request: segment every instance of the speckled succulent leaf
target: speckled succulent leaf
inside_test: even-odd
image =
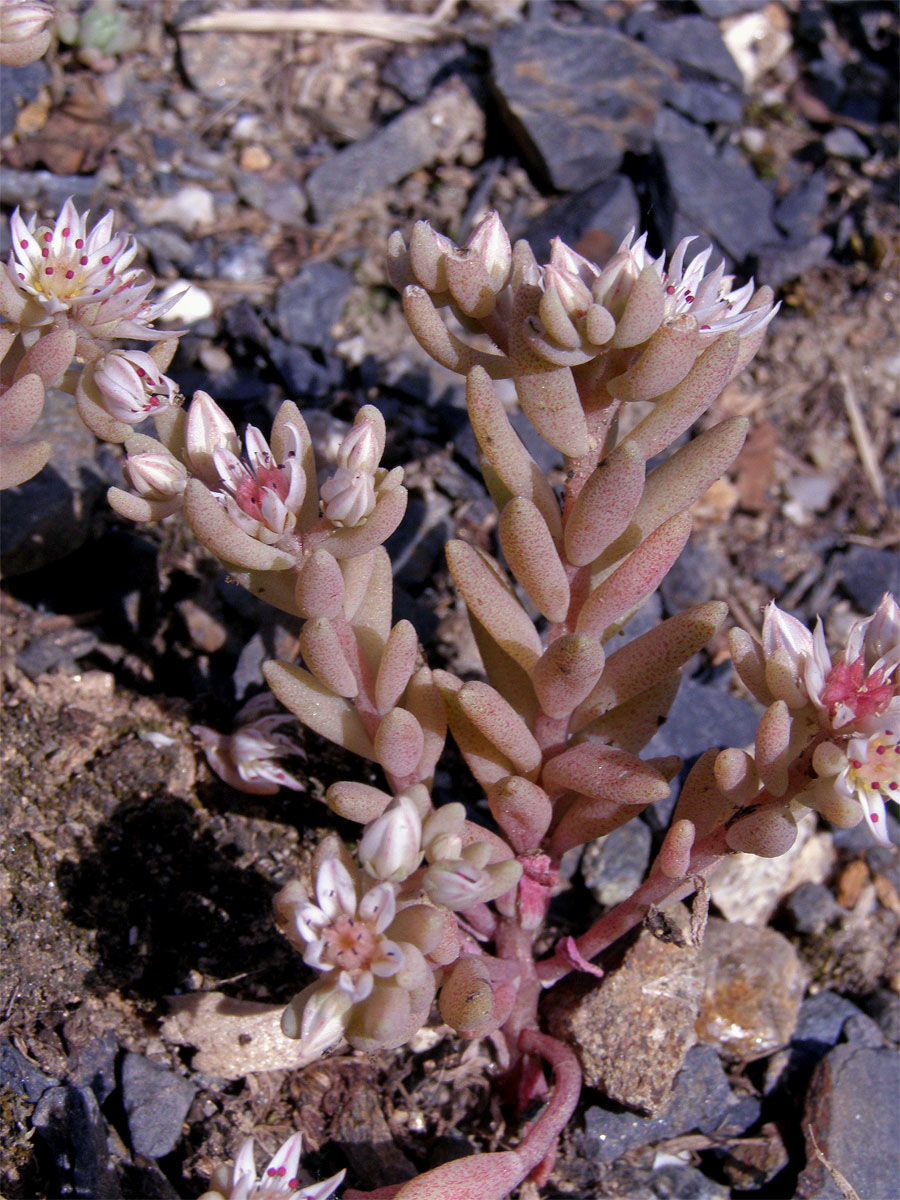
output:
[[[16,370],[17,378],[32,373],[39,375],[45,385],[51,385],[61,378],[71,363],[75,353],[76,339],[75,333],[64,329],[54,329],[42,336],[32,345],[26,351],[19,362]]]
[[[456,696],[460,710],[497,750],[511,762],[514,768],[514,773],[533,778],[539,769],[541,761],[541,749],[528,727],[512,706],[491,685],[475,681],[471,681],[464,684]]]
[[[681,681],[681,671],[675,671],[660,682],[596,718],[583,728],[582,736],[594,738],[606,744],[615,745],[633,754],[638,754],[652,738],[665,719],[676,697]]]
[[[519,854],[527,854],[537,849],[549,827],[552,817],[552,806],[546,791],[530,780],[518,775],[511,775],[502,779],[487,789],[487,799],[491,813],[515,852]]]
[[[276,608],[297,617],[305,616],[296,603],[295,594],[296,573],[293,569],[282,571],[258,571],[240,572],[234,577],[254,595]]]
[[[363,575],[367,580],[367,588],[349,620],[354,630],[358,644],[364,655],[372,672],[376,672],[391,628],[393,581],[390,560],[383,547],[379,547],[371,562],[371,569],[364,570]],[[348,593],[351,573],[345,560],[341,565]],[[345,611],[349,608],[345,593]]]
[[[576,627],[578,632],[602,639],[605,631],[638,605],[656,588],[672,567],[684,548],[691,531],[692,520],[688,512],[676,514],[657,528],[609,575],[592,591],[579,613]]]
[[[408,620],[400,620],[391,630],[379,665],[375,683],[375,704],[377,712],[382,716],[399,702],[414,671],[418,652],[418,640],[414,626]]]
[[[224,563],[249,570],[285,570],[294,562],[290,556],[253,538],[238,527],[230,518],[223,506],[219,504],[210,490],[197,478],[188,481],[184,494],[184,512],[189,525],[200,541]]]
[[[402,486],[380,493],[374,509],[364,522],[352,527],[336,529],[323,545],[336,559],[344,559],[365,554],[383,544],[398,527],[406,510],[408,496],[406,488]]]
[[[444,268],[448,290],[455,303],[464,314],[476,319],[483,319],[493,312],[496,300],[494,285],[485,267],[478,257],[463,250],[455,250],[445,256]]]
[[[386,264],[388,279],[397,292],[402,293],[405,287],[415,283],[409,252],[401,231],[394,231],[389,237],[387,245]]]
[[[317,549],[302,564],[294,582],[294,598],[297,614],[307,618],[333,618],[342,612],[345,593],[344,578],[337,560],[327,550]]]
[[[439,1001],[441,1016],[453,1028],[464,1037],[484,1037],[498,1028],[508,1017],[515,999],[520,970],[517,963],[484,955],[467,955],[458,959],[449,971],[441,987]]]
[[[664,324],[654,333],[636,361],[622,374],[611,380],[607,386],[612,396],[623,401],[634,402],[650,400],[665,395],[682,382],[694,365],[702,346],[697,320],[687,314]]]
[[[407,710],[401,707],[393,707],[383,718],[375,735],[374,744],[377,761],[389,775],[402,779],[414,775],[424,749],[424,733],[417,719]]]
[[[515,376],[516,391],[522,408],[531,423],[544,440],[567,456],[575,458],[588,454],[590,441],[580,399],[571,370],[567,367],[542,367],[536,363],[523,363],[520,358]],[[528,356],[534,359],[533,353]]]
[[[611,344],[618,348],[628,348],[640,345],[649,339],[659,327],[665,315],[665,292],[655,266],[651,263],[642,269],[633,284],[624,310],[617,323],[616,331]]]
[[[482,368],[475,368],[468,374],[466,392],[468,412],[475,436],[481,450],[503,484],[512,495],[520,496],[532,501],[540,511],[554,538],[558,538],[561,530],[561,520],[558,502],[546,477],[528,453],[514,429],[487,373]]]
[[[455,741],[477,781],[485,788],[515,771],[510,760],[496,748],[463,712],[458,703],[457,696],[463,682],[443,671],[434,671],[434,679],[445,707],[449,727]]]
[[[478,350],[468,345],[448,328],[431,298],[424,288],[408,285],[403,291],[403,307],[410,329],[424,350],[439,364],[454,372],[465,375],[475,367],[481,367],[493,378],[509,377],[512,373],[512,367],[508,358],[503,355]]]
[[[376,757],[374,747],[357,714],[348,701],[335,695],[306,670],[289,663],[269,661],[263,667],[266,680],[276,697],[304,724],[320,735],[363,757],[374,761]]]
[[[365,825],[379,818],[393,799],[389,793],[370,785],[352,781],[340,781],[331,785],[325,795],[326,803],[337,815]]]
[[[661,774],[646,762],[622,750],[592,742],[581,742],[548,760],[541,775],[541,784],[549,794],[569,790],[592,798],[613,800],[622,804],[646,804],[665,798],[669,793],[669,784]]]
[[[734,333],[725,333],[700,354],[684,379],[658,400],[652,412],[639,423],[623,441],[622,445],[631,445],[639,448],[643,458],[649,459],[673,444],[708,408],[725,387],[731,375],[739,350],[739,336]]]
[[[531,677],[531,673],[501,648],[484,626],[469,612],[468,619],[487,678],[530,727],[537,711],[538,704]]]
[[[539,509],[529,500],[523,497],[515,497],[502,510],[499,526],[499,537],[505,558],[514,576],[537,609],[552,623],[564,622],[568,611],[570,598],[568,578],[551,533]]]
[[[690,771],[682,787],[672,820],[689,820],[695,828],[698,837],[703,836],[711,830],[728,819],[736,809],[736,803],[722,794],[717,782],[715,768],[718,752],[713,748],[702,754]]]
[[[340,561],[339,565],[343,580],[344,594],[343,607],[344,615],[348,621],[353,621],[364,602],[368,605],[370,597],[370,584],[375,580],[376,599],[381,593],[385,570],[390,571],[390,561],[383,547],[379,547],[367,554]]]
[[[773,796],[781,796],[787,791],[792,722],[789,708],[783,700],[777,700],[768,707],[760,720],[755,739],[754,758],[761,781]]]
[[[767,655],[764,668],[766,688],[772,697],[785,702],[790,709],[799,709],[805,707],[808,703],[807,695],[798,684],[798,675],[796,662],[787,649],[780,646]]]
[[[690,507],[733,463],[743,445],[749,426],[746,418],[736,417],[721,423],[681,447],[647,477],[644,494],[632,519],[644,538],[671,516]]]
[[[562,798],[565,810],[549,839],[550,853],[559,858],[568,851],[614,831],[638,815],[647,805],[623,805],[614,800],[593,798],[567,793]]]
[[[653,869],[674,880],[684,879],[690,871],[691,852],[696,838],[696,828],[690,820],[682,818],[674,821],[668,830],[655,860]]]
[[[7,447],[19,441],[29,433],[40,417],[45,402],[45,393],[43,381],[36,372],[22,375],[0,395],[0,446]]]
[[[720,602],[710,601],[679,613],[619,649],[609,656],[599,682],[574,715],[572,729],[576,733],[596,717],[621,704],[663,680],[701,649],[717,630],[727,615],[727,606]]]
[[[409,262],[415,278],[429,293],[444,293],[448,291],[448,283],[445,263],[448,254],[456,248],[450,239],[434,230],[427,221],[421,220],[415,223],[410,235],[409,252]]]
[[[48,462],[53,450],[51,443],[43,441],[36,441],[15,445],[3,446],[0,452],[0,490],[18,486],[37,475]]]
[[[430,668],[423,666],[413,673],[405,691],[405,706],[414,716],[422,729],[424,740],[422,754],[416,768],[416,777],[425,782],[429,782],[442,752],[446,738],[447,724],[446,712],[439,692],[434,683]]]
[[[774,858],[783,855],[793,846],[797,836],[797,824],[787,806],[767,806],[738,816],[729,826],[726,833],[726,840],[729,847],[738,852],[749,853],[766,858]]]
[[[577,632],[563,635],[552,643],[535,665],[532,674],[532,682],[542,709],[548,716],[558,719],[566,717],[588,696],[600,677],[605,661],[605,654],[602,646],[596,638],[585,633]]]
[[[727,748],[719,753],[715,760],[714,773],[716,784],[723,796],[737,806],[746,804],[756,795],[760,787],[759,776],[752,756],[743,749],[735,748]]]
[[[515,1151],[478,1154],[472,1163],[459,1159],[430,1170],[401,1186],[399,1190],[390,1194],[391,1200],[472,1200],[473,1195],[482,1200],[503,1200],[525,1177],[529,1169]],[[389,1200],[386,1193],[383,1198],[376,1193],[372,1200]]]
[[[350,699],[358,695],[359,685],[351,665],[348,661],[339,635],[332,621],[322,617],[307,620],[299,636],[300,649],[308,669],[324,686],[337,695]]]
[[[186,461],[186,449],[185,445],[187,421],[187,415],[184,409],[180,407],[169,406],[164,408],[155,415],[154,420],[157,435],[161,443],[176,457],[181,461]]]
[[[540,639],[531,620],[519,603],[499,567],[486,554],[459,540],[452,540],[447,544],[446,553],[450,572],[467,606],[501,648],[527,670],[531,669],[543,651]]]
[[[19,325],[28,302],[25,297],[15,286],[4,268],[0,266],[0,315],[12,324]]]
[[[734,628],[729,631],[729,647],[735,668],[741,680],[755,698],[762,704],[770,704],[773,698],[768,690],[765,677],[765,662],[758,644],[744,629]]]
[[[111,443],[124,443],[133,432],[132,426],[111,416],[102,405],[99,391],[91,376],[90,367],[86,367],[80,374],[76,385],[75,396],[76,407],[80,417],[89,430],[99,439]]]
[[[565,522],[564,539],[566,553],[571,563],[580,566],[590,563],[619,538],[629,526],[643,494],[645,478],[645,463],[639,449],[626,443],[595,469],[585,482]]]

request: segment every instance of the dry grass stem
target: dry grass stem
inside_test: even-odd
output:
[[[886,493],[883,474],[863,414],[856,397],[850,378],[842,369],[838,368],[838,373],[842,386],[842,398],[861,463],[875,495],[879,501],[884,501]]]
[[[288,12],[264,9],[240,12],[221,12],[195,18],[184,23],[178,30],[182,33],[260,33],[264,34],[309,33],[363,36],[387,41],[402,42],[432,41],[438,36],[441,26],[455,6],[457,0],[444,0],[430,17],[423,17],[377,12],[332,11],[321,9]]]

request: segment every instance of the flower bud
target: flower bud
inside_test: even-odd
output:
[[[137,424],[162,408],[178,402],[177,388],[172,380],[161,372],[153,358],[147,352],[115,350],[104,356],[93,366],[94,382],[100,394],[101,402],[106,411],[117,420],[130,424]]]
[[[512,251],[509,236],[497,212],[493,211],[482,220],[472,233],[465,248],[478,256],[486,270],[495,292],[499,292],[505,285],[508,279],[512,263]]]
[[[130,484],[139,495],[147,499],[159,500],[172,499],[183,493],[187,480],[187,472],[183,464],[167,451],[160,449],[160,451],[147,451],[128,456],[123,468],[125,474]]]
[[[357,526],[374,510],[376,501],[373,475],[363,470],[351,471],[344,467],[339,467],[334,474],[320,489],[320,494],[324,504],[323,515],[335,524],[347,527]]]
[[[382,815],[366,827],[359,846],[358,857],[366,872],[376,879],[388,882],[399,882],[407,878],[417,868],[422,857],[421,843],[422,825],[416,806],[408,796],[401,794]]]
[[[339,467],[352,472],[362,471],[371,474],[377,469],[380,457],[379,445],[374,423],[370,420],[364,418],[357,420],[343,440],[338,450],[337,459]]]
[[[465,909],[483,900],[490,888],[491,880],[487,872],[463,859],[438,861],[428,868],[423,880],[424,889],[433,903],[455,910]]]
[[[224,449],[236,455],[240,453],[240,442],[233,424],[223,411],[208,394],[202,391],[197,391],[188,410],[185,431],[185,442],[187,458],[192,470],[204,483],[213,488],[220,487],[220,476],[213,457],[215,449]]]
[[[41,32],[53,15],[52,9],[48,5],[37,0],[22,0],[18,3],[5,3],[0,8],[0,40],[5,43],[22,42],[34,37]]]

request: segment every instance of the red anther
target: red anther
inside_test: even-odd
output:
[[[136,370],[137,373],[140,378],[144,378],[146,376],[146,372],[143,368],[137,367]]]
[[[86,266],[88,262],[88,258],[86,255],[82,255],[79,261],[81,266]]]
[[[885,753],[886,747],[882,745],[876,747],[876,753],[880,755]]]
[[[703,325],[699,328],[703,331],[707,331],[711,328],[710,327],[709,325]]]
[[[80,238],[76,239],[74,244],[76,248],[81,249],[84,245],[84,239]]]
[[[66,279],[72,279],[74,276],[74,271],[70,269],[70,270],[66,271],[65,276]]]
[[[49,250],[47,247],[43,247],[41,251],[42,257],[47,258],[49,257]]]
[[[25,274],[21,273],[18,273],[18,278],[23,281],[26,279],[26,278]]]
[[[71,231],[70,227],[65,227],[62,231],[62,233],[63,237],[67,237],[70,235]]]
[[[860,760],[851,760],[851,764],[850,764],[853,769],[857,770],[861,768],[862,764]]]
[[[105,255],[101,257],[101,262],[105,265],[109,264],[110,260],[110,256],[106,255]]]
[[[670,284],[666,288],[666,293],[669,295],[673,295],[676,291],[675,286]]]
[[[20,247],[23,249],[27,249],[31,243],[26,239],[22,239],[20,242]]]
[[[45,270],[45,275],[49,276],[53,275],[54,271],[54,267],[46,267]]]
[[[52,239],[52,234],[49,232],[45,232],[43,235],[43,240],[46,242],[50,242]]]

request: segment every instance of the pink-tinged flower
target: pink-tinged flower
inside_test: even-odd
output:
[[[184,466],[169,452],[162,447],[159,451],[148,450],[129,454],[123,466],[123,471],[128,481],[138,495],[148,500],[157,501],[175,501],[181,497],[187,482],[187,472]]]
[[[103,407],[114,418],[128,424],[138,424],[166,407],[179,404],[181,399],[177,386],[172,379],[162,373],[153,358],[145,352],[116,350],[100,358],[93,366],[93,379],[98,389]]]
[[[323,504],[323,515],[336,525],[344,527],[355,527],[367,518],[375,508],[376,500],[375,478],[370,472],[363,470],[351,471],[343,467],[338,467],[333,476],[322,485],[320,493]]]
[[[900,725],[891,720],[885,722],[882,728],[867,735],[853,735],[842,746],[834,742],[821,742],[814,751],[812,765],[817,777],[806,793],[799,798],[819,810],[827,818],[843,826],[851,826],[864,816],[872,833],[879,842],[888,846],[885,800],[900,804]]]
[[[49,46],[49,34],[43,28],[54,14],[50,5],[34,0],[0,0],[0,64],[12,66],[26,65],[39,59]]]
[[[359,861],[368,874],[381,881],[394,883],[403,881],[415,871],[423,857],[422,842],[422,822],[415,804],[409,796],[401,793],[388,807],[383,814],[366,826],[358,850]]]
[[[114,232],[114,215],[110,211],[88,231],[88,214],[80,215],[70,197],[65,202],[53,227],[38,225],[36,214],[25,223],[17,208],[10,221],[12,252],[6,268],[11,282],[39,305],[37,315],[27,321],[31,325],[47,324],[56,314],[65,313],[92,337],[130,337],[146,341],[173,336],[150,328],[150,323],[165,312],[172,304],[151,306],[147,301],[155,283],[140,269],[129,269],[138,247],[129,235]]]
[[[265,694],[251,701],[240,710],[236,718],[239,723],[231,735],[223,735],[205,726],[191,726],[191,732],[200,740],[209,765],[218,776],[235,789],[252,794],[274,795],[283,787],[298,791],[303,790],[303,785],[280,765],[279,760],[291,755],[305,757],[305,752],[301,746],[278,729],[286,723],[295,723],[295,718],[286,713],[271,713],[272,698]]]
[[[474,229],[464,249],[480,259],[490,279],[495,292],[499,292],[507,283],[512,265],[512,249],[508,232],[496,211],[491,211]]]
[[[350,472],[362,471],[373,474],[378,467],[381,455],[381,451],[374,421],[358,417],[338,448],[337,457],[338,466]]]
[[[246,456],[240,460],[230,449],[221,446],[214,449],[212,456],[219,478],[216,495],[236,525],[251,536],[267,544],[273,544],[294,528],[305,495],[307,483],[300,456],[302,442],[299,430],[289,422],[285,427],[290,446],[281,463],[277,463],[262,433],[255,426],[248,426],[245,434]]]
[[[210,1187],[200,1200],[328,1200],[343,1181],[345,1170],[322,1182],[302,1182],[299,1170],[299,1164],[302,1151],[302,1136],[295,1132],[280,1148],[258,1178],[254,1158],[254,1143],[252,1137],[244,1141],[232,1167],[216,1168],[210,1181]]]
[[[316,906],[309,901],[293,908],[290,914],[291,924],[285,931],[290,940],[303,948],[303,960],[310,966],[331,976],[330,982],[354,1004],[371,996],[376,978],[386,979],[396,974],[404,964],[403,949],[384,935],[396,916],[396,895],[394,886],[388,883],[377,884],[358,897],[356,884],[345,866],[336,858],[326,858],[319,868],[316,879]]]

